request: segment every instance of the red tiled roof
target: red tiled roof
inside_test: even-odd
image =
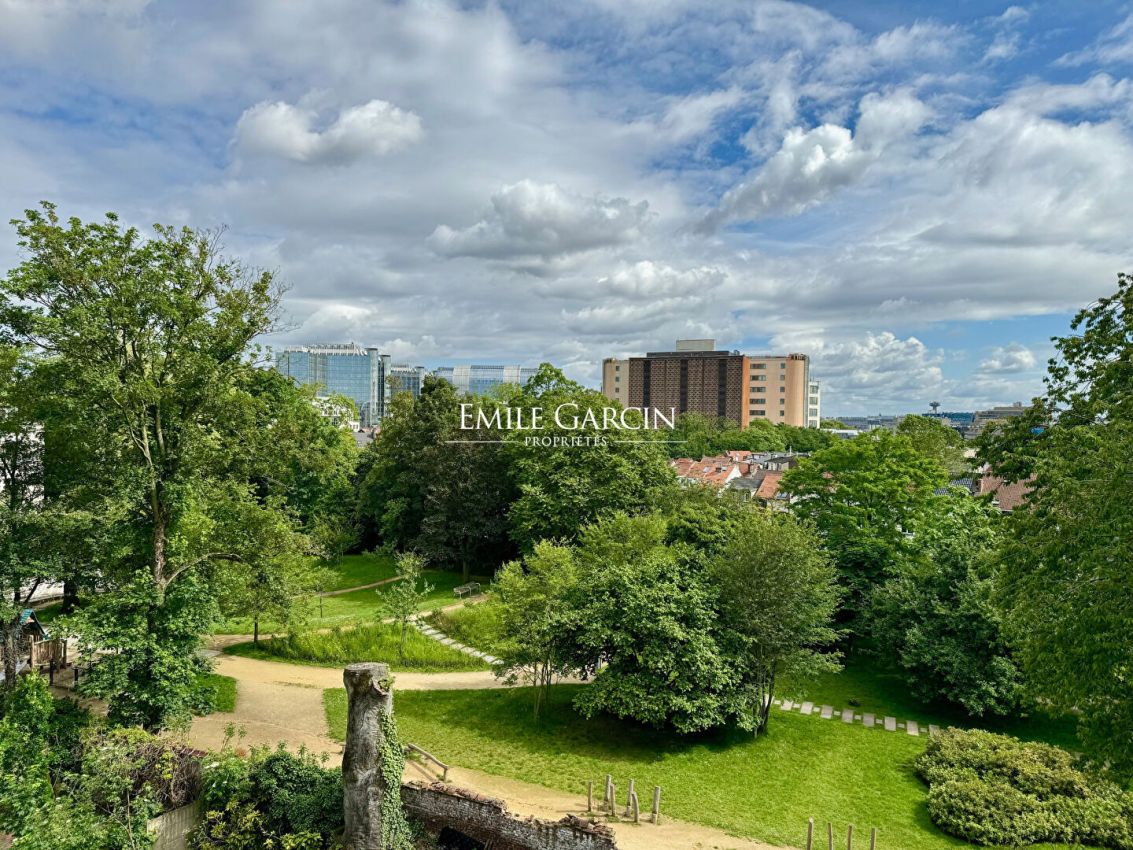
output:
[[[993,493],[1000,510],[1005,513],[1011,512],[1022,505],[1032,488],[1030,479],[1017,482],[1006,482],[1000,477],[985,474],[979,481],[979,495]]]
[[[757,498],[770,501],[775,498],[778,492],[780,483],[784,473],[777,471],[767,471],[755,493],[755,498]]]

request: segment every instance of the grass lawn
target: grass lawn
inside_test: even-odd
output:
[[[262,640],[257,648],[249,641],[225,648],[225,653],[264,660],[337,667],[343,664],[366,661],[385,661],[394,671],[415,672],[459,672],[491,669],[484,662],[427,638],[415,629],[410,629],[406,636],[404,659],[399,661],[400,628],[393,624],[371,624],[347,629],[336,628],[327,632],[310,632]]]
[[[606,773],[612,773],[622,795],[630,778],[648,793],[655,784],[663,788],[662,814],[715,826],[733,834],[796,847],[803,846],[808,816],[821,823],[833,821],[844,842],[846,824],[853,823],[859,841],[877,826],[879,850],[941,850],[968,845],[937,830],[928,819],[924,786],[915,776],[910,762],[923,750],[925,739],[775,711],[769,735],[757,740],[739,732],[684,738],[605,717],[585,722],[568,705],[577,686],[555,686],[545,715],[537,723],[532,720],[530,694],[525,690],[399,692],[394,699],[402,739],[423,747],[447,762],[584,796],[586,779],[600,783]],[[323,692],[331,734],[341,741],[345,731],[345,692],[337,689]]]
[[[873,659],[867,656],[851,658],[841,672],[824,675],[818,679],[795,686],[788,682],[777,688],[777,696],[791,698],[802,696],[818,704],[830,705],[837,709],[852,707],[858,712],[872,712],[881,717],[886,715],[945,726],[977,727],[1029,740],[1040,740],[1073,750],[1078,749],[1075,718],[1069,717],[1055,718],[1037,711],[1025,716],[973,718],[956,707],[938,704],[926,704],[913,697],[899,673],[886,670]]]
[[[483,602],[469,603],[462,607],[435,613],[429,617],[429,622],[446,635],[464,644],[492,654],[498,654],[501,643],[499,636],[501,625],[500,607],[493,597]]]
[[[214,712],[230,713],[235,710],[237,695],[237,681],[231,677],[213,673],[203,674],[198,679],[198,685],[212,691],[212,704]]]
[[[306,613],[305,628],[313,629],[362,623],[373,623],[379,616],[379,588],[369,588],[332,596],[312,598],[305,601]],[[421,605],[421,610],[428,610],[454,602],[453,588],[463,583],[459,573],[445,571],[427,570],[422,573],[423,579],[434,587]],[[241,617],[224,621],[213,632],[217,634],[250,634],[252,630],[251,618]],[[286,627],[274,623],[261,621],[260,628],[261,634],[286,631]]]
[[[327,585],[326,590],[330,591],[362,586],[393,577],[396,573],[394,556],[383,553],[364,553],[343,556],[330,569],[334,574],[334,579]]]

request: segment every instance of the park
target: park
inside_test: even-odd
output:
[[[397,392],[378,436],[365,448],[321,412],[312,392],[271,369],[253,342],[272,329],[279,296],[274,279],[218,252],[212,235],[163,227],[144,237],[116,220],[63,220],[48,203],[15,224],[27,258],[0,282],[5,340],[0,388],[3,434],[3,698],[0,719],[0,830],[15,849],[484,847],[484,835],[512,835],[499,846],[543,848],[553,833],[588,846],[933,850],[969,846],[1133,848],[1127,625],[1130,573],[1109,552],[1130,526],[1128,374],[1120,368],[1133,281],[1077,317],[1045,396],[1016,421],[988,429],[970,457],[957,434],[925,416],[849,439],[779,424],[748,428],[685,413],[665,432],[642,427],[636,439],[541,451],[497,414],[462,430],[464,396],[447,381],[427,376],[418,395]],[[719,451],[801,444],[776,505],[678,481],[669,461],[692,439]],[[545,363],[528,382],[473,401],[491,409],[590,409],[609,402]],[[974,462],[1029,485],[1027,501],[1011,515],[952,481]],[[575,435],[575,424],[549,419],[540,433],[551,440]]]

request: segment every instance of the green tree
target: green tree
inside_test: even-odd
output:
[[[511,537],[522,551],[532,551],[536,542],[546,539],[571,540],[584,526],[602,516],[617,511],[639,513],[670,497],[677,485],[658,431],[649,429],[629,431],[601,431],[586,424],[576,429],[558,426],[553,412],[563,404],[563,425],[572,425],[575,415],[581,421],[590,409],[600,421],[603,409],[612,403],[595,390],[584,389],[549,364],[544,364],[510,403],[527,409],[539,407],[545,412],[543,429],[535,432],[512,431],[506,442],[504,455],[508,460],[518,492],[509,512]],[[533,434],[543,440],[593,439],[594,444],[578,446],[525,445],[525,438]],[[633,411],[626,420],[641,424],[640,415]]]
[[[363,460],[364,474],[359,483],[357,512],[365,534],[374,536],[390,546],[410,547],[419,535],[426,515],[426,491],[434,473],[429,461],[436,455],[428,450],[444,445],[459,426],[459,401],[454,387],[442,379],[426,376],[418,399],[407,393],[400,393],[392,401],[390,413],[383,419],[381,432],[367,450],[368,457]]]
[[[508,562],[497,574],[494,590],[501,612],[502,648],[496,652],[501,662],[496,672],[512,684],[522,680],[533,688],[533,713],[537,720],[553,679],[574,673],[567,634],[577,621],[577,613],[570,607],[568,596],[577,586],[577,572],[572,549],[543,540],[520,562]]]
[[[842,617],[857,634],[862,628],[861,618],[874,588],[890,575],[908,540],[935,508],[935,490],[947,485],[947,473],[937,460],[918,451],[907,437],[886,431],[873,431],[849,440],[841,440],[813,454],[783,476],[780,490],[793,498],[792,512],[814,523],[836,562],[843,591]]]
[[[837,654],[830,649],[837,636],[832,624],[838,601],[837,573],[813,528],[787,514],[749,510],[741,512],[725,546],[711,561],[711,571],[719,591],[720,609],[725,626],[731,633],[730,662],[742,672],[744,708],[739,725],[758,734],[766,731],[776,685],[785,675],[797,682],[816,674],[839,669]]]
[[[235,430],[245,417],[232,415],[246,407],[252,362],[246,357],[252,339],[272,328],[279,293],[269,273],[254,273],[220,255],[215,235],[157,226],[155,238],[145,239],[134,228],[123,229],[114,215],[91,225],[74,218],[63,223],[50,203],[14,222],[25,260],[0,282],[0,336],[44,351],[49,360],[40,367],[67,401],[72,458],[79,462],[85,505],[115,520],[98,568],[108,591],[85,622],[87,647],[118,650],[86,680],[90,691],[109,700],[112,718],[157,728],[185,712],[199,666],[195,650],[217,607],[207,585],[208,572],[244,551],[234,500],[255,499],[243,476],[232,473],[233,452],[249,434]]]
[[[698,552],[686,544],[666,545],[667,523],[662,516],[613,514],[582,530],[574,553],[579,577],[567,599],[578,615],[562,635],[567,647],[568,668],[579,669],[594,680],[576,696],[575,706],[586,718],[604,713],[690,734],[747,718],[748,698],[743,686],[744,672],[722,642],[721,622],[716,609],[715,591]]]
[[[965,443],[958,431],[945,425],[933,418],[917,415],[909,415],[902,418],[897,427],[898,434],[908,437],[916,449],[927,456],[934,458],[947,470],[950,476],[957,477],[970,470],[971,464],[965,456]]]
[[[1005,609],[1008,634],[1017,645],[1029,688],[1054,707],[1081,712],[1080,736],[1095,758],[1128,777],[1133,774],[1133,644],[1129,639],[1133,613],[1133,495],[1133,276],[1120,274],[1117,291],[1076,314],[1070,335],[1054,340],[1058,355],[1049,363],[1045,392],[1020,419],[981,437],[981,457],[1008,480],[1029,480],[1032,490],[1025,504],[1012,513],[1001,551],[998,598]]]
[[[253,643],[258,645],[261,622],[268,620],[285,627],[301,620],[306,612],[304,602],[314,590],[319,578],[319,565],[311,555],[311,541],[297,530],[297,522],[288,511],[274,499],[262,505],[251,500],[239,499],[231,503],[231,509],[240,513],[232,522],[242,528],[245,541],[244,552],[235,553],[223,570],[219,570],[213,584],[222,616],[231,617],[250,617],[253,625]]]
[[[869,631],[885,657],[892,656],[904,674],[911,691],[924,702],[944,700],[959,706],[972,715],[1005,714],[1017,707],[1023,679],[1002,630],[1000,613],[992,603],[995,575],[994,550],[1001,537],[999,513],[986,502],[959,492],[943,500],[932,522],[922,526],[895,576],[874,592]]]
[[[420,555],[412,552],[398,554],[396,562],[397,581],[392,582],[384,589],[379,589],[380,604],[379,609],[383,616],[393,619],[400,627],[399,659],[404,660],[405,644],[412,618],[416,616],[433,587],[421,578],[426,562]]]

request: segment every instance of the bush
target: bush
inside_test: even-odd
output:
[[[302,748],[297,755],[288,752],[281,747],[253,765],[249,776],[251,801],[264,814],[267,829],[280,834],[310,832],[330,834],[341,829],[343,825],[343,789],[340,771],[324,769],[314,756]]]
[[[928,807],[932,821],[946,832],[980,844],[1017,846],[1044,842],[1092,845],[1120,850],[1133,850],[1133,795],[1110,782],[1082,771],[1071,754],[1048,744],[1025,743],[1009,737],[978,730],[949,729],[931,739],[916,763],[917,773],[929,784]]]
[[[281,747],[277,749],[257,748],[246,761],[227,748],[205,765],[203,802],[206,810],[205,819],[194,834],[191,846],[199,850],[241,850],[255,848],[272,848],[276,850],[318,850],[338,846],[335,837],[343,828],[342,789],[341,773],[334,769],[325,769],[313,755],[302,749],[295,755]]]

